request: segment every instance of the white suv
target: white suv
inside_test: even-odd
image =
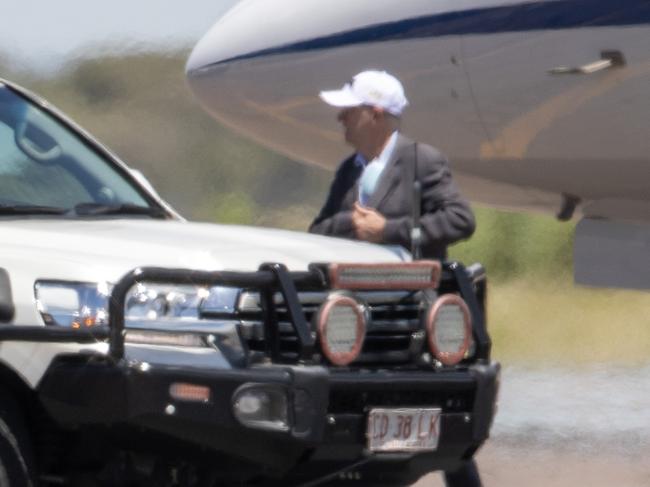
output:
[[[47,103],[9,82],[0,79],[0,487],[30,485],[215,485],[243,483],[290,485],[339,478],[376,485],[406,485],[432,469],[452,470],[471,456],[487,437],[493,416],[499,366],[489,360],[490,344],[483,317],[484,277],[478,268],[470,273],[458,263],[413,262],[399,249],[281,230],[185,222],[140,176]]]

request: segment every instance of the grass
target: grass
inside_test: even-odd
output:
[[[602,362],[631,365],[648,362],[650,355],[650,293],[618,290],[599,290],[576,287],[567,279],[536,282],[529,280],[514,280],[501,283],[491,283],[488,300],[488,326],[493,342],[493,357],[502,362],[528,366],[567,365],[585,365]]]

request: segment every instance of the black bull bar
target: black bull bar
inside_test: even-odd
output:
[[[109,356],[118,361],[124,358],[125,340],[125,303],[128,292],[137,283],[145,282],[188,285],[234,287],[260,290],[264,317],[265,339],[268,355],[275,359],[279,353],[279,335],[278,324],[274,317],[274,293],[281,292],[290,320],[298,340],[299,359],[308,359],[312,354],[315,344],[315,338],[302,310],[297,291],[322,291],[330,288],[326,265],[312,264],[308,271],[290,272],[283,264],[271,263],[261,265],[258,271],[248,272],[222,271],[205,271],[148,267],[136,268],[122,277],[113,288],[109,302],[109,326],[98,326],[86,329],[73,329],[50,326],[30,326],[0,325],[0,341],[19,341],[63,343],[90,343],[109,340]],[[444,262],[440,285],[441,292],[458,292],[468,305],[472,318],[477,359],[489,359],[491,344],[484,320],[486,284],[482,268],[469,270],[457,262]]]

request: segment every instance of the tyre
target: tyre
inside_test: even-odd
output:
[[[0,487],[33,487],[31,464],[31,451],[29,439],[23,418],[17,404],[6,390],[0,387]]]
[[[444,476],[445,478],[445,485],[448,487],[482,487],[482,483],[480,479],[478,468],[474,459],[471,459],[460,466],[460,468],[453,472],[445,472]]]

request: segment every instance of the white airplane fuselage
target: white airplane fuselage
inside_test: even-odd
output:
[[[650,206],[650,0],[553,0],[531,1],[499,0],[347,0],[341,3],[322,0],[243,0],[218,20],[193,51],[187,64],[189,85],[205,108],[217,119],[265,145],[295,159],[334,169],[351,149],[344,144],[335,111],[317,98],[319,90],[337,88],[358,72],[368,68],[385,69],[402,80],[411,104],[403,116],[403,131],[410,136],[438,147],[450,158],[457,183],[471,200],[499,207],[550,212],[569,219],[575,213],[590,222],[578,225],[576,240],[576,269],[578,280],[590,284],[650,288]],[[588,270],[612,252],[624,254],[629,262],[619,262],[608,277]],[[605,253],[593,248],[594,231],[598,242],[605,235],[619,241]],[[641,275],[629,281],[618,277],[631,271]]]

